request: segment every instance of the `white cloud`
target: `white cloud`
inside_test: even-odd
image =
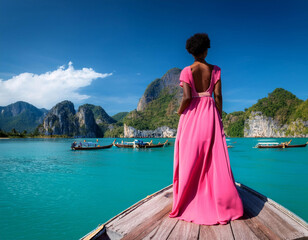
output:
[[[68,67],[62,66],[51,72],[47,72],[39,75],[31,73],[23,73],[4,81],[0,79],[0,106],[8,105],[17,101],[26,101],[38,107],[50,108],[59,102],[66,99],[75,102],[80,102],[90,97],[90,96],[78,93],[78,89],[91,85],[92,81],[98,78],[104,78],[113,74],[111,73],[104,73],[104,74],[95,72],[92,68],[83,68],[80,70],[74,69],[72,62],[69,62]]]

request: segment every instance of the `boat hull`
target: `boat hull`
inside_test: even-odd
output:
[[[133,145],[121,144],[115,144],[116,147],[121,148],[134,148],[134,146]]]
[[[164,146],[165,145],[163,142],[162,144],[148,145],[149,144],[143,145],[137,145],[137,148],[160,148]]]
[[[96,147],[73,147],[72,150],[94,150],[107,149],[112,147],[114,145],[112,144],[109,145]]]
[[[121,148],[159,148],[163,147],[167,144],[168,140],[164,143],[155,144],[151,144],[147,143],[142,145],[140,144],[134,144],[136,145],[130,144],[115,144],[116,147]]]
[[[257,146],[257,148],[291,148],[302,147],[306,147],[307,144],[293,145],[286,145],[284,147],[281,143],[280,145],[270,146]]]

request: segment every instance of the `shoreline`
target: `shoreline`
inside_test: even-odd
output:
[[[33,137],[27,136],[24,137],[18,136],[0,137],[0,140],[15,139],[33,139],[37,138],[46,139],[54,139],[58,138],[73,139],[93,139],[104,138],[109,139],[107,138],[114,139],[162,139],[160,138],[167,139],[176,139],[176,137],[80,137],[73,137],[57,135],[58,136],[31,136]],[[303,139],[308,138],[308,137],[230,137],[226,136],[226,138],[230,138],[230,139],[234,138],[238,138],[257,139],[274,139],[272,138],[279,139],[283,139],[287,138],[291,139],[296,138]]]

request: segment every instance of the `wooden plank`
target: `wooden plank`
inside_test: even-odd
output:
[[[199,239],[206,240],[211,240],[215,239],[224,240],[229,240],[234,239],[230,223],[223,225],[214,225],[210,226],[202,225],[200,226],[200,230]]]
[[[240,189],[239,192],[243,198],[244,207],[247,214],[252,218],[254,217],[259,221],[270,230],[269,233],[272,232],[280,238],[285,239],[285,238],[290,239],[294,239],[294,236],[298,236],[298,231],[291,225],[289,223],[273,212],[263,200],[249,192],[243,189]]]
[[[245,212],[242,218],[237,220],[231,221],[231,226],[233,233],[234,237],[236,240],[257,239],[264,240],[271,239],[276,240],[280,239],[279,237],[255,217],[249,217]]]
[[[152,216],[151,217],[151,218],[143,222],[134,228],[129,230],[131,231],[125,235],[122,239],[123,240],[143,239],[147,234],[148,234],[161,223],[164,216],[168,215],[171,210],[172,206],[172,203],[171,203],[168,205],[163,209]]]
[[[175,240],[184,239],[195,240],[199,239],[199,229],[200,225],[190,222],[182,221],[184,220],[179,220],[171,232],[168,238],[166,239]]]
[[[245,220],[246,225],[248,226],[253,233],[254,234],[256,235],[257,239],[265,240],[269,239],[274,240],[278,240],[282,239],[281,237],[277,236],[275,232],[274,232],[269,228],[262,223],[257,217],[253,217],[251,218],[247,218],[249,219]]]
[[[173,186],[172,184],[168,186],[150,195],[149,195],[145,198],[139,201],[128,208],[124,210],[118,214],[107,221],[104,225],[107,227],[116,219],[120,218],[128,214],[132,211],[139,207],[141,205],[160,194],[164,192],[169,192],[170,194],[173,194],[172,188]],[[169,190],[171,190],[171,193],[170,192]]]
[[[124,236],[130,232],[133,229],[145,222],[151,222],[153,219],[154,214],[155,215],[159,216],[159,213],[169,208],[172,203],[172,187],[153,196],[150,200],[145,199],[145,201],[139,202],[133,210],[124,212],[116,218],[106,224],[105,224],[107,228],[114,232],[116,232]],[[162,212],[163,216],[166,213]]]
[[[262,239],[261,236],[257,237],[251,229],[247,226],[246,221],[249,217],[244,213],[243,217],[240,219],[234,220],[230,222],[232,231],[233,233],[234,239],[239,240],[247,240],[245,239],[255,240]]]
[[[294,238],[297,238],[304,237],[304,236],[308,237],[308,228],[307,224],[305,224],[304,220],[303,220],[279,204],[274,201],[270,199],[268,200],[271,200],[265,203],[265,204],[268,209],[273,212],[294,228],[297,232],[295,236],[294,234]]]
[[[157,226],[147,235],[142,239],[148,240],[153,239],[161,240],[166,239],[167,239],[173,229],[179,220],[175,218],[169,218],[169,213],[167,213],[163,218],[158,226]]]
[[[286,221],[291,221],[290,224],[296,228],[300,228],[300,227],[304,228],[299,231],[305,231],[305,235],[308,230],[308,224],[301,218],[292,212],[273,200],[254,190],[241,183],[236,183],[237,187],[242,187],[240,188],[251,193],[259,198],[264,201],[266,205],[267,205],[280,216],[283,218],[287,217]],[[292,219],[293,221],[290,220]]]

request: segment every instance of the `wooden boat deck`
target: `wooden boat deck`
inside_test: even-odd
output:
[[[245,240],[254,239],[308,239],[308,226],[306,222],[282,206],[272,200],[242,184],[237,183],[237,188],[243,202],[244,208],[244,216],[240,219],[232,221],[225,225],[218,225],[208,226],[191,223],[168,217],[170,211],[172,206],[172,185],[169,186],[143,199],[114,217],[85,236],[81,240],[97,239],[101,240],[110,239],[157,239],[161,240],[166,239],[209,239],[213,240],[217,239],[236,240],[241,239]]]

